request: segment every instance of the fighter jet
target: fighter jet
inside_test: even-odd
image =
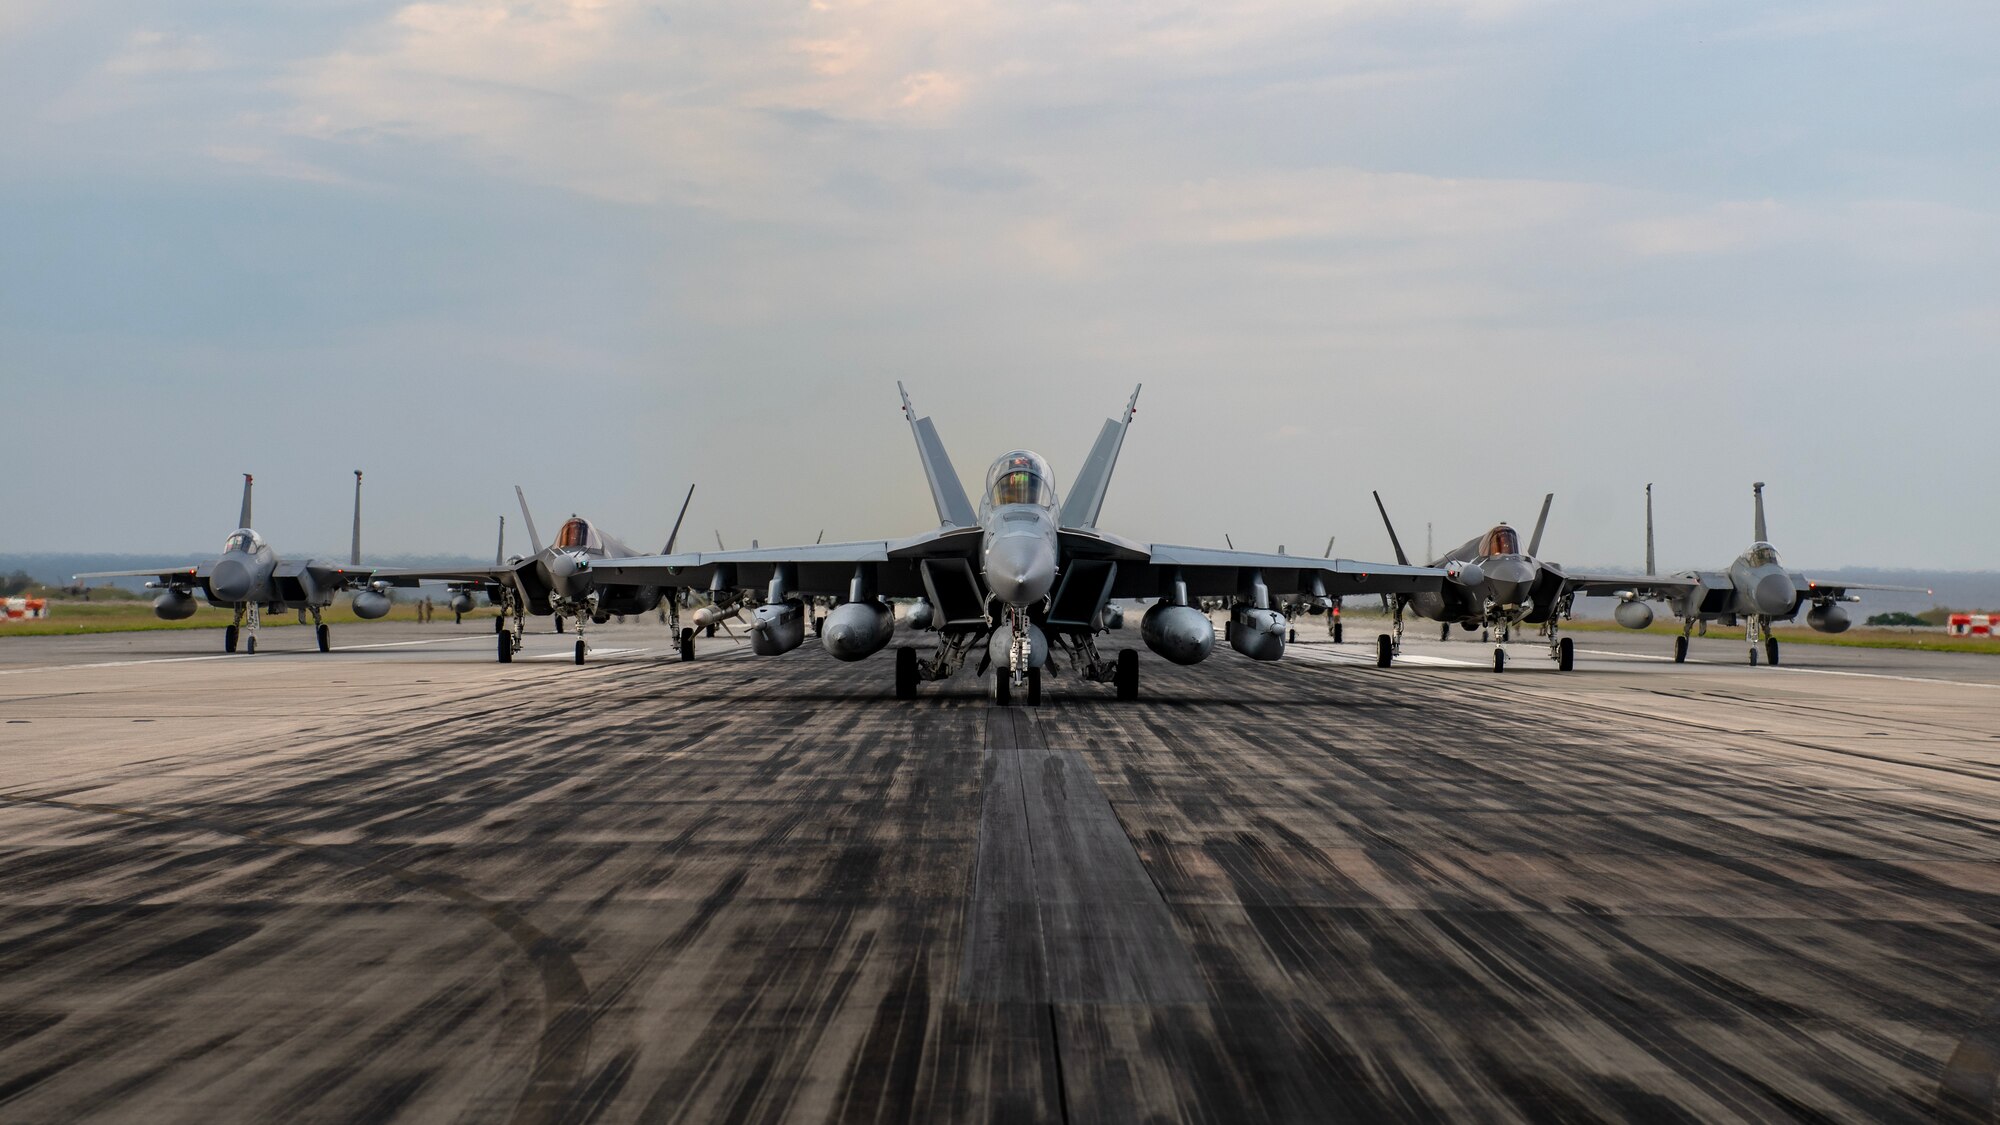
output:
[[[213,606],[233,608],[235,617],[224,632],[224,652],[236,653],[242,629],[248,628],[244,651],[254,654],[263,614],[295,611],[312,617],[318,650],[330,651],[330,630],[322,620],[322,612],[342,589],[359,589],[352,604],[356,615],[369,620],[385,615],[391,606],[386,596],[367,587],[373,571],[360,566],[360,507],[362,472],[356,469],[353,538],[350,562],[345,566],[311,560],[288,562],[280,559],[252,527],[253,475],[245,473],[238,527],[226,539],[221,555],[212,562],[144,570],[75,574],[74,580],[119,577],[148,577],[147,588],[164,590],[152,605],[156,616],[164,620],[184,620],[196,612],[195,592],[199,591]]]
[[[1560,622],[1571,615],[1572,600],[1583,586],[1602,581],[1631,582],[1629,577],[1576,574],[1538,557],[1553,494],[1547,493],[1527,549],[1523,552],[1517,530],[1503,521],[1430,563],[1446,573],[1446,580],[1436,591],[1423,591],[1396,599],[1392,608],[1392,633],[1378,637],[1378,666],[1388,667],[1399,652],[1405,609],[1442,624],[1441,636],[1447,640],[1454,622],[1467,631],[1477,629],[1494,637],[1494,672],[1505,671],[1507,647],[1513,628],[1529,624],[1541,626],[1549,643],[1549,655],[1562,672],[1574,669],[1573,639],[1560,635]],[[1399,562],[1408,562],[1378,491],[1373,494]]]
[[[1675,638],[1674,660],[1685,663],[1693,630],[1710,622],[1744,626],[1750,665],[1758,663],[1760,646],[1770,665],[1780,663],[1780,644],[1770,631],[1773,620],[1791,621],[1810,602],[1806,623],[1816,631],[1837,635],[1852,623],[1841,603],[1861,600],[1848,591],[1859,590],[1930,593],[1928,588],[1877,584],[1820,582],[1784,567],[1769,539],[1763,500],[1764,481],[1753,486],[1754,542],[1722,571],[1688,571],[1668,577],[1655,574],[1652,484],[1646,485],[1646,578],[1597,579],[1577,586],[1581,593],[1620,598],[1613,615],[1620,625],[1637,630],[1649,627],[1654,616],[1647,600],[1661,600],[1683,624],[1682,634]]]
[[[543,546],[520,486],[515,489],[534,554],[495,562],[494,566],[426,569],[385,569],[377,572],[378,582],[408,587],[429,581],[445,582],[452,591],[451,608],[459,614],[470,609],[475,595],[482,594],[502,611],[495,625],[498,662],[509,663],[521,649],[527,614],[553,616],[558,633],[566,616],[573,620],[576,636],[574,659],[578,665],[586,662],[585,621],[603,624],[612,616],[649,613],[662,604],[663,587],[650,583],[628,584],[602,578],[590,570],[591,562],[632,557],[639,554],[586,519],[574,514],[562,524],[553,543]],[[671,552],[694,491],[691,484],[664,550]],[[669,610],[677,618],[677,603],[669,599]]]
[[[749,606],[752,650],[771,657],[796,649],[806,636],[805,600],[819,595],[837,598],[820,631],[823,647],[837,659],[857,662],[888,646],[896,629],[890,599],[922,597],[936,644],[926,652],[905,644],[895,654],[896,697],[914,699],[920,683],[946,680],[975,658],[995,703],[1006,705],[1024,688],[1028,704],[1039,703],[1044,673],[1064,664],[1083,681],[1115,684],[1118,699],[1138,697],[1139,653],[1129,648],[1108,659],[1097,645],[1117,614],[1112,599],[1157,598],[1140,621],[1140,635],[1151,651],[1176,664],[1193,665],[1210,656],[1215,640],[1212,624],[1197,604],[1204,597],[1230,597],[1230,645],[1255,660],[1279,660],[1287,644],[1283,599],[1303,596],[1328,605],[1341,596],[1435,590],[1444,573],[1428,568],[1132,542],[1097,527],[1119,451],[1136,414],[1137,388],[1120,418],[1106,420],[1065,502],[1058,494],[1050,464],[1029,449],[1013,449],[991,462],[975,511],[930,418],[918,416],[898,384],[940,525],[910,538],[589,562],[599,581],[705,587],[718,605]],[[690,655],[692,632],[682,631],[683,657]]]

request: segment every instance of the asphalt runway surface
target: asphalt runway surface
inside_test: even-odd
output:
[[[259,655],[222,657],[212,630],[0,641],[0,1121],[1008,1121],[1097,1122],[1991,1120],[2000,1053],[1999,660],[1981,656],[1789,646],[1783,668],[1747,667],[1739,641],[1710,637],[1679,667],[1665,638],[1578,632],[1578,670],[1559,674],[1531,639],[1496,677],[1486,645],[1413,640],[1398,668],[1375,669],[1368,645],[1306,643],[1272,666],[1227,651],[1190,670],[1144,655],[1140,703],[1054,677],[1041,708],[994,709],[968,674],[898,703],[888,655],[842,666],[814,645],[765,661],[720,638],[680,664],[658,624],[596,629],[592,663],[569,663],[570,636],[531,635],[525,661],[498,666],[486,623],[339,627],[328,655],[300,628],[266,630]]]

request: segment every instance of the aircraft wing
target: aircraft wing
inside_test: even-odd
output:
[[[102,578],[119,578],[142,577],[154,579],[163,585],[195,585],[208,577],[208,564],[136,570],[80,573],[72,576],[73,581]]]
[[[1692,575],[1628,575],[1576,572],[1551,567],[1562,576],[1569,590],[1587,596],[1620,596],[1630,593],[1646,599],[1669,597],[1685,593],[1702,584],[1701,580]]]
[[[1812,580],[1798,572],[1791,572],[1795,589],[1809,597],[1844,597],[1849,590],[1930,594],[1934,592],[1931,588],[1897,585]]]
[[[1114,597],[1152,597],[1162,594],[1176,571],[1186,583],[1190,597],[1233,596],[1241,591],[1250,571],[1260,572],[1271,593],[1332,597],[1419,592],[1439,589],[1447,573],[1437,568],[1199,547],[1155,544],[1138,549],[1144,557],[1120,560],[1117,554],[1107,556],[1120,563]],[[1135,546],[1101,536],[1097,539],[1128,550]],[[1065,547],[1079,546],[1065,530]]]
[[[475,566],[459,568],[382,568],[371,571],[371,581],[398,587],[413,587],[425,582],[470,583],[486,583],[496,585],[513,585],[516,568],[511,566]]]
[[[316,586],[323,590],[329,590],[360,587],[368,584],[375,572],[369,568],[315,562],[300,564],[280,564],[275,573],[279,577],[301,571],[310,574]]]
[[[846,595],[857,567],[873,563],[878,591],[883,597],[917,597],[925,595],[920,563],[925,558],[975,557],[983,534],[980,528],[947,528],[903,540],[879,540],[593,560],[587,568],[599,583],[709,589],[719,580],[726,589],[763,589],[782,564],[795,569],[798,584],[792,592],[807,595]]]

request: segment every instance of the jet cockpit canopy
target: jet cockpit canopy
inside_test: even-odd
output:
[[[1520,544],[1518,534],[1511,526],[1503,523],[1491,529],[1482,540],[1480,556],[1514,555],[1520,553]]]
[[[238,553],[255,554],[263,548],[264,544],[260,537],[254,530],[247,528],[240,528],[228,535],[222,553]]]
[[[603,541],[596,529],[581,517],[573,516],[559,528],[554,545],[557,549],[572,550],[582,550],[588,553],[603,554]]]
[[[1053,509],[1058,503],[1051,472],[1043,458],[1031,451],[1017,450],[1004,455],[990,466],[987,478],[986,503],[991,506],[1030,504]]]
[[[1779,558],[1774,546],[1768,542],[1761,541],[1752,544],[1746,553],[1750,565],[1757,567],[1771,566],[1779,564]]]

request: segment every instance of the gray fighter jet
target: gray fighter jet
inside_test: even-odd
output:
[[[1441,623],[1441,636],[1448,640],[1452,624],[1494,637],[1494,672],[1505,671],[1507,646],[1514,628],[1524,625],[1539,625],[1548,641],[1550,657],[1562,672],[1574,669],[1574,641],[1560,634],[1560,621],[1570,616],[1574,597],[1584,588],[1600,581],[1631,581],[1630,577],[1578,574],[1538,557],[1553,495],[1546,495],[1532,536],[1524,552],[1517,530],[1503,521],[1430,563],[1446,573],[1446,581],[1435,591],[1422,591],[1395,599],[1392,609],[1392,633],[1379,637],[1378,664],[1387,668],[1400,650],[1404,610]],[[1408,562],[1378,491],[1374,496],[1399,562]]]
[[[319,652],[330,650],[330,632],[321,615],[341,590],[357,589],[353,610],[364,619],[380,618],[391,608],[387,597],[367,587],[373,572],[360,566],[360,508],[362,472],[356,469],[353,538],[350,561],[344,566],[312,560],[290,562],[280,559],[252,527],[253,475],[245,473],[238,527],[227,537],[221,555],[212,562],[136,571],[97,572],[75,575],[76,580],[118,577],[148,577],[147,588],[163,590],[153,603],[154,614],[164,620],[183,620],[195,614],[197,590],[213,606],[233,608],[234,619],[224,632],[224,652],[236,653],[241,632],[246,628],[245,651],[254,654],[263,613],[296,612],[311,616]]]
[[[1765,482],[1754,482],[1754,542],[1725,568],[1717,571],[1690,571],[1670,576],[1655,575],[1652,484],[1646,485],[1646,577],[1600,578],[1577,584],[1580,593],[1620,598],[1613,615],[1620,625],[1637,630],[1649,627],[1655,615],[1646,601],[1659,600],[1683,623],[1682,634],[1675,638],[1674,660],[1686,661],[1692,631],[1711,622],[1744,626],[1750,665],[1758,662],[1760,646],[1769,665],[1780,663],[1779,641],[1769,631],[1774,620],[1792,621],[1810,603],[1806,623],[1816,631],[1837,635],[1852,623],[1841,603],[1861,600],[1849,591],[1860,590],[1930,593],[1929,588],[1878,584],[1822,582],[1784,567],[1769,539],[1762,494]]]
[[[1099,529],[1097,524],[1122,443],[1136,413],[1137,389],[1121,418],[1106,421],[1065,502],[1058,496],[1051,469],[1042,457],[1024,448],[1007,452],[990,464],[976,511],[969,501],[929,417],[918,418],[905,391],[902,398],[941,526],[907,539],[686,554],[589,562],[599,581],[705,587],[718,606],[749,607],[752,651],[767,657],[789,652],[804,642],[806,598],[836,598],[819,633],[825,650],[842,661],[859,661],[888,646],[896,629],[889,599],[922,598],[935,645],[927,654],[908,644],[895,654],[896,696],[913,699],[921,682],[948,679],[977,654],[979,674],[991,667],[990,693],[1002,705],[1023,688],[1030,704],[1039,703],[1044,671],[1055,668],[1057,653],[1082,680],[1114,683],[1119,699],[1137,698],[1138,652],[1127,648],[1108,660],[1096,644],[1118,614],[1112,599],[1158,598],[1141,618],[1140,635],[1153,652],[1176,664],[1193,665],[1214,648],[1214,627],[1197,603],[1205,597],[1229,597],[1231,647],[1254,660],[1277,660],[1284,654],[1288,631],[1280,607],[1287,599],[1313,599],[1326,606],[1342,596],[1435,590],[1444,573],[1428,568],[1132,542]],[[692,632],[682,631],[683,658],[691,656]]]
[[[469,610],[478,594],[502,609],[495,626],[498,662],[509,663],[520,650],[528,614],[552,616],[558,633],[566,616],[573,620],[576,637],[574,659],[578,665],[586,661],[585,621],[605,624],[611,616],[650,613],[662,604],[663,587],[652,583],[629,584],[607,579],[589,569],[592,562],[633,557],[639,554],[586,519],[574,514],[562,524],[553,543],[543,546],[521,489],[517,484],[516,493],[534,554],[495,562],[494,566],[424,569],[385,569],[377,572],[378,583],[405,587],[433,581],[446,583],[452,592],[451,607],[458,614]],[[664,549],[671,552],[695,488],[691,485]],[[677,619],[678,604],[669,597],[668,610]]]

